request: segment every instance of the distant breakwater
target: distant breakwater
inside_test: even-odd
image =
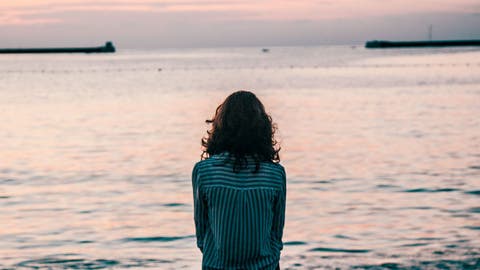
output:
[[[366,48],[407,48],[430,47],[444,47],[465,46],[480,46],[480,40],[439,40],[431,41],[433,40],[425,41],[394,41],[376,40],[371,41],[367,41],[365,45]]]
[[[54,48],[12,48],[0,49],[0,54],[32,54],[55,53],[113,53],[116,51],[115,47],[112,42],[108,41],[110,42],[106,42],[104,46],[94,47],[76,47]]]

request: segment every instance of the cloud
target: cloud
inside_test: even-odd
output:
[[[100,1],[93,2],[77,1],[62,2],[48,1],[48,3],[40,1],[31,5],[8,5],[0,6],[0,10],[5,15],[0,17],[0,25],[26,24],[30,23],[33,24],[59,22],[65,22],[60,18],[64,14],[92,12],[130,12],[134,15],[139,16],[139,13],[169,13],[173,14],[182,13],[196,13],[201,14],[207,12],[211,14],[216,13],[216,16],[209,17],[212,19],[228,19],[232,17],[223,16],[236,11],[237,17],[234,19],[247,19],[255,13],[255,8],[248,4],[234,1],[164,1],[160,2],[156,1],[139,1],[135,2],[129,1]],[[31,19],[34,15],[38,19]]]
[[[294,1],[288,0],[196,0],[145,0],[135,1],[119,0],[115,1],[109,0],[86,1],[74,0],[39,0],[35,1],[17,0],[0,3],[0,11],[7,15],[0,21],[0,25],[20,23],[40,23],[65,22],[58,18],[62,13],[81,12],[89,11],[94,12],[98,11],[105,12],[131,12],[136,15],[140,13],[162,13],[169,12],[173,14],[180,13],[201,14],[208,12],[215,15],[211,19],[221,18],[227,20],[245,19],[256,20],[319,20],[343,18],[360,18],[368,16],[378,16],[433,12],[472,12],[472,6],[478,5],[477,0],[459,0],[455,1],[449,0],[390,0],[386,1],[370,0],[359,1],[355,0],[298,0]],[[230,13],[235,12],[240,17],[232,17],[222,16],[222,13]],[[29,19],[30,16],[44,14],[43,18],[35,20]],[[196,20],[194,15],[190,20]]]

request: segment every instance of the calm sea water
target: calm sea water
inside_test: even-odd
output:
[[[233,90],[252,89],[263,101],[279,127],[278,137],[282,146],[282,164],[286,167],[288,178],[287,216],[281,265],[284,269],[421,269],[480,269],[480,51],[471,48],[449,49],[366,50],[360,47],[271,48],[270,53],[262,53],[260,48],[189,49],[152,51],[122,51],[113,55],[1,55],[0,63],[0,268],[13,269],[145,268],[166,269],[199,269],[202,254],[195,248],[190,175],[193,164],[200,158],[200,139],[207,129],[204,120],[211,117],[217,105]]]

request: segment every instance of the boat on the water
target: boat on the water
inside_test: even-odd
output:
[[[114,53],[116,50],[112,42],[107,41],[104,46],[94,47],[75,47],[53,48],[12,48],[0,49],[0,54],[30,54],[53,53]]]
[[[444,47],[465,46],[480,46],[480,40],[437,40],[415,41],[396,41],[376,40],[371,41],[367,41],[365,45],[366,48],[410,48],[433,47]]]

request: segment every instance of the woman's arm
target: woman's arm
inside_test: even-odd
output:
[[[207,215],[207,210],[206,205],[204,202],[202,194],[200,190],[200,179],[198,175],[198,168],[196,164],[192,172],[193,201],[194,203],[194,218],[196,234],[197,242],[197,246],[203,254],[203,248],[204,238],[206,230],[208,216]]]
[[[278,193],[278,195],[274,202],[274,214],[272,228],[272,233],[274,240],[275,244],[279,250],[282,250],[283,246],[282,238],[285,220],[286,200],[286,174],[284,169],[282,166],[282,173],[283,181],[281,190]]]

